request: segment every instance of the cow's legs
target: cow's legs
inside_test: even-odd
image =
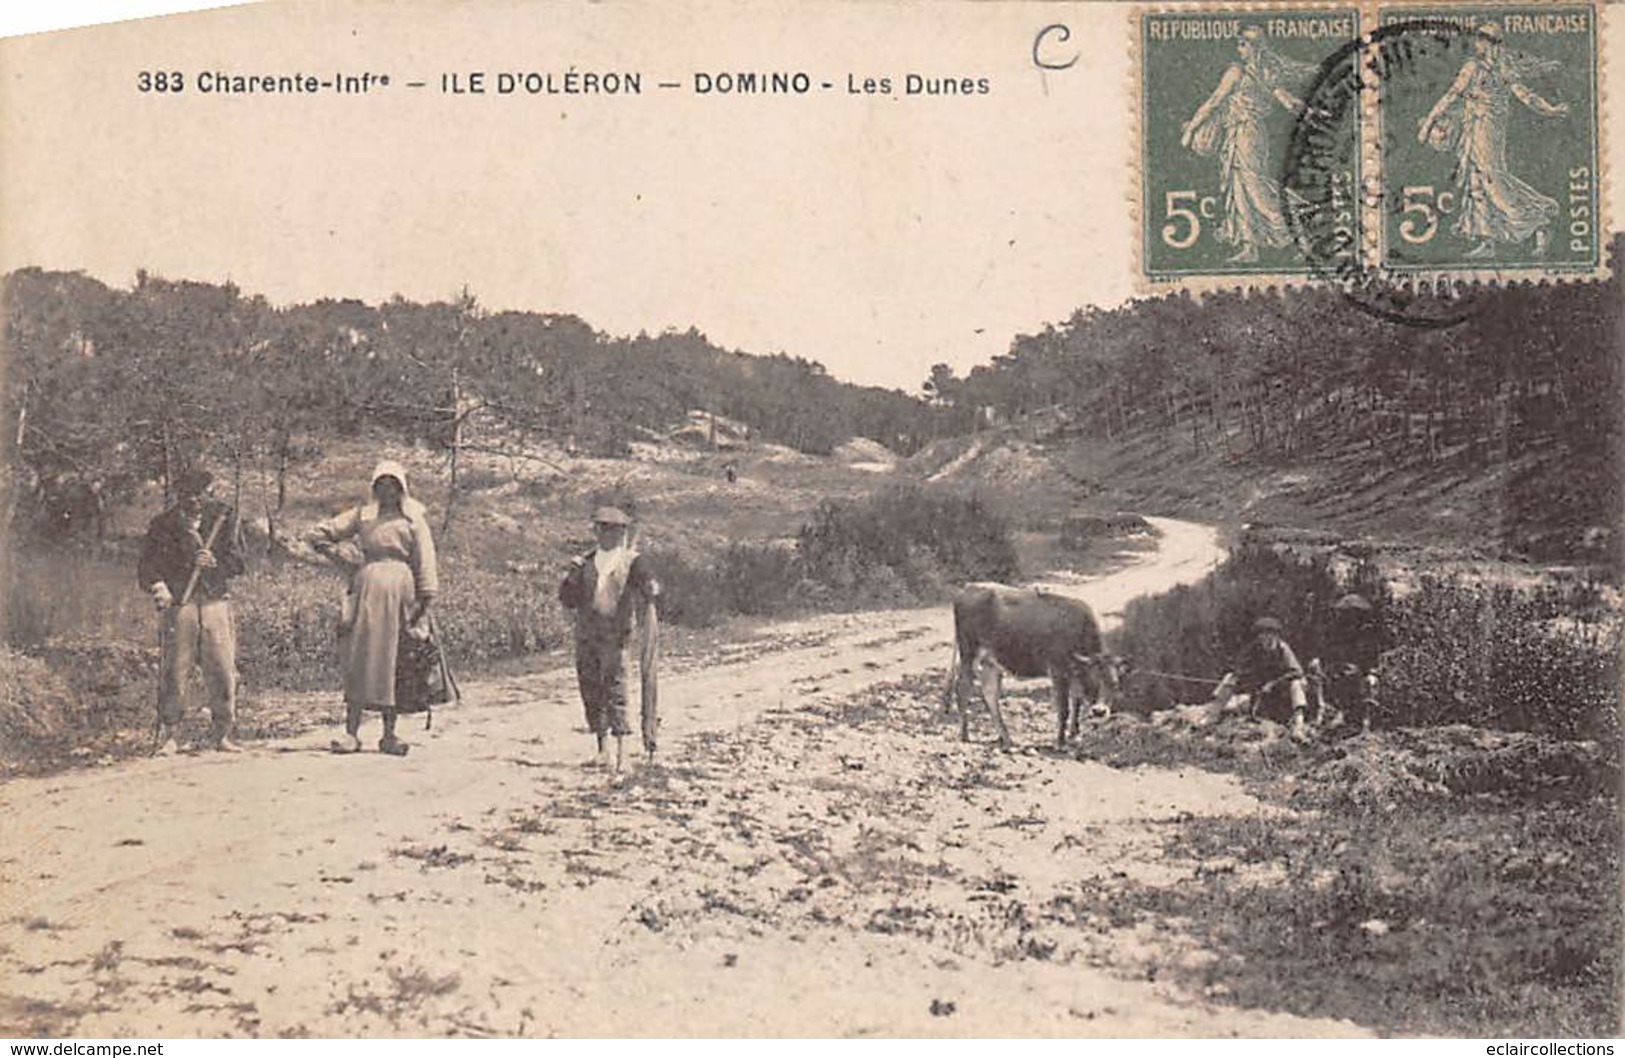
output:
[[[954,663],[950,678],[949,711],[957,709],[959,715],[962,741],[969,741],[970,687],[975,679],[975,667],[980,656],[977,648],[956,637]]]
[[[981,669],[981,687],[982,695],[993,717],[998,733],[1000,744],[1007,749],[1011,746],[1011,740],[1002,713],[1000,698],[1002,671],[999,665],[991,658],[983,658]]]
[[[953,685],[953,700],[959,714],[962,741],[969,741],[969,720],[970,710],[968,689],[974,678],[973,670],[975,663],[975,656],[962,653],[955,670]]]
[[[1069,738],[1075,733],[1076,721],[1072,706],[1073,696],[1070,682],[1064,674],[1058,675],[1052,672],[1051,677],[1052,699],[1056,708],[1057,720],[1057,749],[1064,749]]]

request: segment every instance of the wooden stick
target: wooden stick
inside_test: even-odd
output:
[[[161,733],[163,728],[162,705],[164,684],[163,667],[166,662],[168,636],[167,631],[168,617],[161,615],[159,619],[158,633],[160,657],[160,672],[157,684],[158,701],[154,729],[154,739]],[[179,601],[172,602],[172,608],[178,610],[186,605],[198,582],[201,572],[194,557],[192,568],[188,582]],[[213,525],[207,539],[203,541],[203,550],[211,549],[228,516],[223,511]],[[175,678],[179,680],[184,679],[182,675],[177,674]]]
[[[182,595],[175,605],[177,609],[182,608],[187,604],[198,583],[202,571],[194,559],[192,569],[188,582]],[[211,550],[228,517],[228,512],[223,511],[216,519],[207,537],[203,542],[203,550]]]

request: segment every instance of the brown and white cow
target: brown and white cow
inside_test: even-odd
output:
[[[1089,607],[1081,602],[1034,589],[1020,589],[1000,584],[980,583],[965,586],[954,598],[956,664],[950,677],[948,708],[959,708],[962,738],[969,740],[968,687],[979,667],[982,696],[993,715],[1001,744],[1008,748],[1010,740],[998,699],[1003,670],[1021,678],[1050,677],[1058,721],[1057,746],[1062,746],[1077,733],[1082,702],[1089,700],[1091,716],[1109,716],[1127,665],[1123,659],[1103,653],[1098,623]]]

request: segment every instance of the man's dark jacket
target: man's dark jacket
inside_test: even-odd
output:
[[[244,571],[238,519],[230,505],[213,500],[203,502],[201,519],[195,534],[179,506],[169,508],[153,519],[147,531],[138,565],[138,582],[144,590],[160,579],[166,583],[175,602],[179,603],[192,573],[196,553],[218,520],[223,519],[210,549],[217,560],[214,568],[202,571],[193,592],[194,600],[220,599],[229,596],[228,580]]]

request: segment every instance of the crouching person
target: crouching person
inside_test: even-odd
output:
[[[1239,692],[1250,695],[1254,715],[1291,726],[1293,737],[1299,739],[1307,737],[1307,699],[1303,669],[1291,648],[1281,636],[1281,623],[1273,617],[1265,616],[1253,623],[1255,638],[1245,647],[1236,661],[1234,685]]]
[[[145,536],[137,570],[138,580],[159,613],[161,654],[157,754],[170,755],[178,749],[176,732],[183,715],[185,689],[194,667],[201,668],[209,696],[213,746],[230,753],[240,749],[233,740],[237,683],[234,624],[229,597],[229,580],[244,571],[237,514],[232,507],[209,496],[213,476],[197,467],[176,476],[175,485],[176,502],[152,520]]]
[[[657,745],[658,582],[632,543],[631,518],[616,507],[600,507],[592,516],[598,547],[574,560],[557,593],[561,604],[574,613],[576,670],[587,721],[597,743],[596,766],[622,769],[624,737],[629,733],[625,683],[630,642],[634,624],[639,628],[639,668],[641,679],[641,731],[645,752],[652,763]],[[613,763],[609,753],[609,738],[614,735]]]
[[[1333,634],[1332,667],[1329,676],[1331,700],[1339,719],[1338,728],[1345,733],[1366,732],[1370,730],[1377,705],[1378,678],[1377,671],[1384,642],[1382,623],[1372,603],[1359,593],[1347,593],[1333,606]]]

